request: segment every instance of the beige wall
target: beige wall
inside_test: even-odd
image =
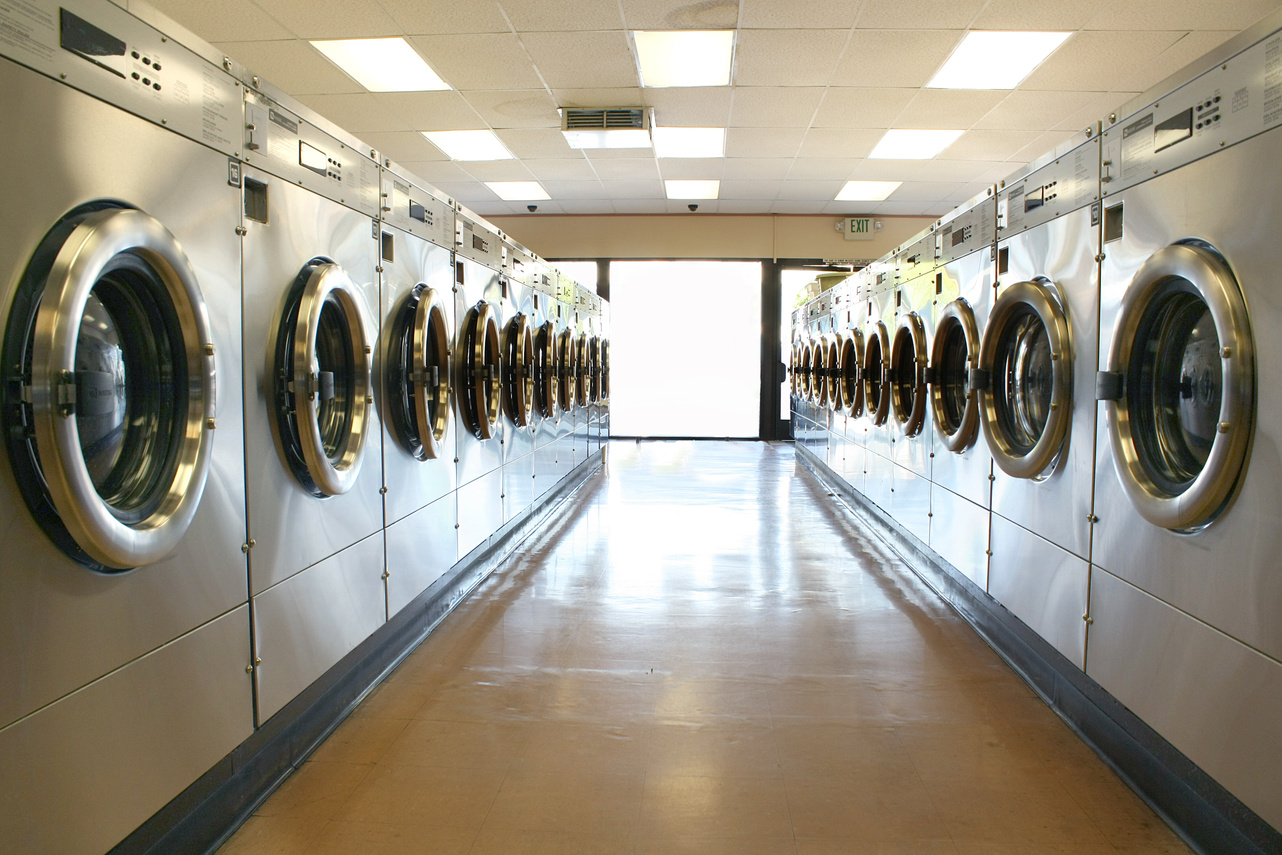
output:
[[[923,217],[873,217],[884,225],[872,241],[847,241],[835,227],[837,216],[676,214],[664,215],[616,215],[588,216],[532,215],[487,218],[519,243],[545,258],[818,258],[832,260],[875,260],[930,226],[935,220]]]

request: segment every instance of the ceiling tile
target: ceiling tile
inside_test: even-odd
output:
[[[897,201],[937,201],[943,199],[946,195],[959,189],[963,186],[963,182],[909,181],[902,184],[888,197]]]
[[[766,199],[774,199],[783,186],[783,180],[750,180],[722,179],[720,187],[720,199],[753,199],[757,200]]]
[[[400,131],[417,128],[407,128],[405,119],[397,114],[376,95],[366,94],[324,94],[299,96],[298,100],[332,122],[352,133],[359,135],[365,132]]]
[[[1169,0],[1115,0],[1087,23],[1088,29],[1133,30],[1207,29],[1208,22],[1217,29],[1243,30],[1277,8],[1277,0],[1184,0],[1180,3]]]
[[[539,181],[554,180],[571,181],[575,180],[586,181],[596,181],[596,174],[586,158],[580,157],[576,159],[565,158],[545,159],[526,158],[522,160]]]
[[[215,45],[226,54],[235,58],[254,73],[294,96],[327,93],[365,93],[364,88],[327,59],[306,41],[294,39],[271,41],[225,42]]]
[[[774,198],[748,199],[744,200],[723,198],[718,200],[718,212],[724,214],[767,214]]]
[[[634,149],[585,149],[581,152],[593,162],[616,159],[633,159],[649,157],[653,157],[653,151],[650,147]]]
[[[474,179],[456,163],[448,160],[438,161],[411,161],[402,163],[402,166],[414,176],[440,190],[442,184],[449,184],[470,181]]]
[[[785,3],[778,0],[743,0],[739,26],[746,28],[779,28],[848,29],[853,25],[862,0],[791,0]]]
[[[860,158],[852,157],[829,158],[825,157],[798,157],[793,163],[787,177],[790,180],[811,180],[839,178],[844,181],[855,167],[861,162]]]
[[[700,87],[648,88],[642,92],[647,106],[655,108],[655,121],[658,126],[679,127],[727,127],[731,100],[731,87]]]
[[[606,181],[613,180],[636,179],[659,179],[659,170],[654,157],[634,157],[629,158],[609,159],[596,160],[589,157],[592,166],[599,178]]]
[[[804,86],[828,84],[831,76],[832,59],[838,55],[847,39],[849,32],[842,30],[740,30],[733,79],[736,85],[755,86]],[[798,61],[804,57],[809,61]]]
[[[814,117],[814,127],[843,128],[871,128],[886,129],[895,124],[898,117],[914,96],[914,90],[906,88],[863,88],[833,87],[828,89]]]
[[[1070,133],[1062,131],[1048,131],[1037,136],[1031,143],[1014,153],[1008,160],[1020,164],[1026,164],[1053,150],[1069,138]]]
[[[524,33],[521,38],[548,86],[553,89],[619,87],[630,87],[639,85],[638,73],[625,34],[621,31],[605,32],[556,32]]]
[[[376,149],[385,157],[401,163],[442,160],[449,160],[419,133],[414,131],[402,131],[400,132],[367,132],[361,135],[362,141]]]
[[[533,128],[554,129],[560,134],[561,119],[555,102],[545,89],[505,91],[490,90],[461,92],[463,96],[491,128]]]
[[[951,53],[963,35],[959,30],[857,30],[852,34],[850,43],[832,74],[832,85],[863,87],[920,87],[925,85]]]
[[[974,29],[992,30],[1070,31],[1080,29],[1112,0],[1075,0],[1071,2],[1039,3],[1026,0],[990,0],[971,25]]]
[[[553,89],[553,95],[560,107],[583,107],[587,108],[604,107],[632,107],[643,106],[645,102],[640,86],[612,88],[562,89]]]
[[[1122,80],[1119,89],[1138,92],[1144,92],[1197,60],[1235,35],[1234,31],[1215,30],[1204,32],[1189,32],[1130,76]]]
[[[1109,91],[1119,86],[1124,79],[1134,74],[1160,53],[1175,43],[1184,34],[1177,32],[1149,32],[1137,33],[1084,31],[1073,35],[1024,81],[1021,88],[1031,90]]]
[[[774,128],[731,128],[727,130],[726,157],[764,158],[783,157],[791,157],[795,155],[804,135],[804,130],[797,128],[778,129]]]
[[[913,176],[913,182],[971,183],[979,180],[981,176],[997,168],[1005,166],[999,161],[935,160],[925,162]]]
[[[737,26],[739,19],[739,4],[734,0],[709,0],[693,3],[688,0],[621,0],[627,28],[645,30],[688,29],[729,29]]]
[[[969,27],[979,11],[984,7],[986,0],[950,0],[946,3],[941,3],[936,0],[866,0],[856,25],[861,29],[908,29],[912,28],[963,29]]]
[[[611,180],[603,181],[607,193],[611,199],[617,200],[640,199],[665,199],[666,196],[662,182],[657,178],[650,180]]]
[[[450,91],[383,93],[373,96],[401,120],[401,129],[421,130],[461,130],[482,129],[487,126],[480,116],[459,93]]]
[[[816,158],[861,158],[866,157],[884,134],[882,130],[866,129],[857,129],[811,128],[806,135],[797,153],[797,157]]]
[[[950,210],[952,206],[946,203],[938,202],[902,201],[889,199],[876,205],[871,213],[889,216],[921,216],[938,217]]]
[[[967,129],[994,108],[1008,93],[1004,91],[980,91],[924,89],[918,91],[894,122],[895,128],[930,129]]]
[[[597,200],[567,200],[561,203],[567,214],[591,215],[614,214],[615,210],[613,202],[607,199]]]
[[[1036,131],[996,130],[969,130],[950,146],[938,155],[938,159],[1006,159],[1028,144],[1040,134]]]
[[[558,0],[551,2],[544,0],[501,0],[502,5],[517,32],[593,30],[623,30],[624,23],[617,3],[598,0]]]
[[[457,201],[470,206],[479,202],[491,202],[497,199],[490,189],[476,181],[460,182],[443,182],[437,185],[438,189],[447,193]],[[484,213],[479,210],[475,213]]]
[[[924,161],[915,160],[869,159],[863,161],[853,169],[850,176],[851,180],[904,181],[912,179],[923,166]]]
[[[823,87],[754,87],[736,86],[733,90],[730,125],[740,127],[804,127],[809,125],[825,91]]]
[[[587,164],[582,153],[570,147],[559,128],[537,128],[503,129],[496,130],[497,135],[514,155],[521,159],[546,158],[557,158]]]
[[[814,214],[822,210],[830,200],[815,199],[811,200],[807,199],[798,200],[779,198],[771,203],[767,212],[781,214]]]
[[[279,40],[294,37],[289,29],[250,0],[221,0],[217,3],[211,3],[206,0],[153,0],[152,5],[165,14],[203,39],[215,43],[224,41]]]
[[[409,34],[426,33],[450,34],[455,33],[506,33],[510,31],[510,27],[496,0],[379,0],[380,5]]]
[[[868,214],[870,206],[876,203],[872,203],[841,201],[831,201],[825,205],[819,213],[843,217]],[[851,257],[859,255],[856,248],[862,244],[851,243],[851,247],[853,251]],[[869,206],[862,208],[858,206]]]
[[[825,203],[832,200],[845,184],[844,179],[832,179],[828,180],[785,180],[782,184],[778,196],[779,200],[813,200]]]
[[[650,199],[634,199],[616,198],[613,202],[614,212],[620,214],[662,214],[667,212],[667,201],[666,196]]]
[[[719,179],[723,178],[725,160],[721,158],[664,158],[658,160],[658,168],[663,179]]]
[[[491,89],[521,89],[542,88],[542,82],[516,35],[511,33],[491,34],[421,35],[410,37],[413,44],[435,71],[454,88],[460,90]]]
[[[556,199],[564,200],[575,199],[604,199],[609,198],[604,186],[599,180],[542,180],[541,183],[550,196]]]
[[[674,215],[697,216],[720,213],[720,199],[714,199],[710,200],[700,200],[693,202],[698,208],[697,213],[689,211],[688,207],[692,202],[677,200],[667,200],[665,213]]]
[[[786,177],[790,169],[792,161],[792,157],[781,157],[777,158],[726,158],[723,173],[726,179],[761,180],[781,180]]]
[[[459,164],[465,171],[474,178],[480,181],[526,181],[535,180],[533,175],[523,162],[516,160],[507,160],[503,161],[486,161],[464,162]]]
[[[1032,91],[1016,90],[1010,94],[990,112],[976,123],[975,127],[984,129],[1045,130],[1064,117],[1079,110],[1098,97],[1098,93],[1057,91]]]
[[[402,35],[403,30],[381,7],[376,0],[308,0],[300,3],[296,0],[255,0],[256,4],[299,37],[305,39],[335,39],[392,36]]]
[[[1054,131],[1073,132],[1092,126],[1098,121],[1106,122],[1109,116],[1135,97],[1138,93],[1113,92],[1097,94],[1085,105],[1076,111],[1066,114],[1052,124],[1050,129]]]

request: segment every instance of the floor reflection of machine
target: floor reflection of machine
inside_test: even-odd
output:
[[[974,199],[938,225],[940,264],[934,272],[934,335],[931,347],[931,416],[937,441],[932,466],[931,527],[930,546],[957,570],[986,590],[988,583],[989,512],[991,501],[992,460],[980,435],[978,395],[970,383],[979,363],[981,334],[993,299],[994,275],[993,243],[996,224],[996,195],[990,191]]]
[[[451,397],[455,321],[453,249],[455,234],[453,205],[417,184],[391,163],[381,173],[382,224],[381,261],[382,340],[378,348],[376,389],[385,426],[383,463],[385,491],[388,614],[393,616],[456,563],[457,553],[455,489],[456,426]]]
[[[258,721],[264,722],[386,620],[380,452],[381,423],[375,408],[371,366],[378,339],[378,242],[371,233],[371,219],[379,216],[379,168],[355,142],[267,96],[251,91],[246,100],[246,165],[243,171],[246,428],[251,592],[254,602]]]
[[[0,848],[13,852],[97,853],[108,850],[249,736],[253,729],[246,581],[239,298],[238,193],[228,182],[228,159],[239,151],[240,93],[224,70],[111,3],[34,2],[0,10],[0,110],[6,119],[0,147],[5,163],[4,205],[0,210],[0,312],[6,374],[1,397],[7,455],[0,469],[0,686]]]
[[[1100,408],[1088,659],[1087,672],[1274,827],[1282,829],[1282,792],[1276,784],[1282,749],[1276,711],[1282,692],[1282,577],[1277,567],[1282,535],[1275,519],[1282,489],[1282,464],[1276,451],[1282,419],[1282,351],[1272,334],[1282,324],[1277,297],[1282,248],[1272,234],[1282,187],[1276,164],[1282,149],[1282,118],[1269,101],[1282,34],[1265,31],[1241,37],[1201,67],[1209,70],[1171,92],[1154,92],[1137,100],[1103,135],[1104,184],[1100,361]]]
[[[989,592],[1077,665],[1084,665],[1095,434],[1094,381],[1098,335],[1098,227],[1091,214],[1099,193],[1099,138],[1083,133],[1037,164],[1028,176],[1007,181],[998,202],[1004,230],[998,240],[998,289],[983,334],[980,358],[980,421],[994,464]]]

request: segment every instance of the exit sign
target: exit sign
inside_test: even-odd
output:
[[[875,227],[873,217],[849,217],[842,220],[843,226],[842,230],[846,240],[861,240],[870,241],[874,239]]]

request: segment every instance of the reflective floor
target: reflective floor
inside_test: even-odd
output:
[[[595,476],[558,515],[550,530],[457,610],[243,826],[222,853],[425,853],[487,855],[606,853],[778,854],[947,853],[1096,855],[1188,852],[1169,829],[1087,749],[975,634],[797,464],[789,445],[760,443],[614,442],[607,474]]]

